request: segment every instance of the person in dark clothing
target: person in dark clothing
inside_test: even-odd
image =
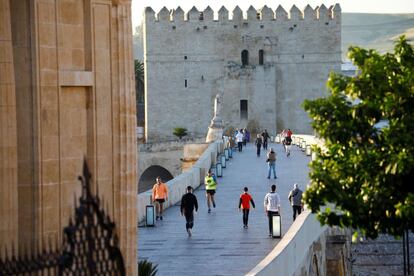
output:
[[[181,203],[181,208],[180,208],[182,217],[183,216],[185,216],[186,220],[186,229],[189,237],[191,237],[192,233],[192,229],[194,224],[194,209],[196,213],[198,209],[198,202],[196,197],[193,193],[192,195],[193,188],[189,185],[187,188],[187,193],[182,196]]]
[[[252,204],[253,208],[255,208],[255,204],[252,197],[251,196],[248,192],[248,188],[246,187],[244,187],[244,193],[240,195],[239,205],[238,209],[243,211],[243,226],[245,229],[248,228],[248,220],[250,207],[250,203]]]
[[[257,139],[256,137],[255,143],[257,150],[257,157],[260,157],[260,153],[262,144],[262,139],[260,134],[257,134]]]
[[[261,136],[262,134],[263,144],[263,149],[267,150],[268,142],[268,140],[270,137],[267,131],[267,129],[266,129],[262,132]]]

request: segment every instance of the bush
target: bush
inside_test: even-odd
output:
[[[138,266],[138,275],[143,276],[155,276],[157,272],[157,266],[159,265],[152,265],[154,264],[146,260],[141,260],[143,261],[139,261]]]
[[[178,127],[176,128],[174,128],[173,131],[173,135],[177,136],[180,139],[188,134],[187,131],[187,129],[186,128]]]

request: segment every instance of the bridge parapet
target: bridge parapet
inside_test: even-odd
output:
[[[215,161],[214,156],[217,156],[218,153],[222,153],[224,149],[222,140],[218,140],[210,144],[194,165],[189,169],[166,183],[168,187],[169,191],[169,198],[165,205],[166,208],[172,206],[181,200],[182,195],[184,194],[187,186],[191,186],[195,189],[201,184],[207,171],[209,170],[211,166]],[[148,191],[138,194],[137,206],[138,218],[138,222],[142,221],[145,217],[145,206],[151,204],[151,200],[152,190],[148,190]]]

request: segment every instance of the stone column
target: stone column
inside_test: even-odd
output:
[[[0,245],[8,247],[9,253],[13,244],[16,249],[17,244],[18,222],[17,185],[17,152],[16,107],[15,82],[14,75],[13,54],[11,30],[10,0],[0,0]],[[3,251],[4,250],[0,250],[0,258]]]
[[[137,223],[136,202],[137,198],[136,159],[136,104],[135,95],[132,44],[131,0],[113,0],[114,7],[112,11],[113,25],[114,30],[113,35],[113,40],[114,46],[113,55],[117,56],[117,62],[113,62],[113,75],[114,79],[113,84],[114,105],[118,105],[119,109],[119,121],[117,122],[119,129],[115,131],[115,138],[118,148],[115,148],[115,152],[118,156],[116,165],[119,171],[118,180],[115,182],[116,186],[115,214],[120,240],[120,244],[126,267],[127,275],[137,275]]]
[[[347,237],[344,235],[328,235],[326,241],[326,275],[330,276],[343,275],[348,275],[349,272],[347,268],[347,256],[349,251],[349,247],[347,250]]]

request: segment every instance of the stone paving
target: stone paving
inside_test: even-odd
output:
[[[268,225],[263,206],[263,200],[271,185],[276,183],[278,192],[281,198],[282,234],[286,233],[292,222],[292,211],[287,198],[289,192],[292,188],[293,183],[297,182],[303,191],[308,182],[308,169],[307,165],[310,160],[298,147],[292,145],[292,153],[290,157],[286,157],[281,144],[270,144],[277,152],[276,170],[278,178],[268,180],[266,158],[262,151],[261,157],[257,158],[254,145],[250,144],[240,153],[236,151],[232,158],[227,163],[227,168],[223,169],[223,177],[218,179],[218,186],[216,196],[217,207],[208,215],[204,187],[197,189],[195,193],[199,202],[199,210],[195,217],[195,225],[193,229],[193,236],[189,238],[185,229],[185,219],[180,214],[179,205],[172,207],[165,211],[163,221],[157,221],[156,227],[139,228],[138,235],[138,259],[150,261],[158,265],[158,275],[242,275],[248,272],[266,256],[281,239],[268,238]],[[250,210],[249,228],[243,230],[242,215],[237,209],[240,195],[244,186],[248,186],[250,192],[256,204],[256,209]]]

